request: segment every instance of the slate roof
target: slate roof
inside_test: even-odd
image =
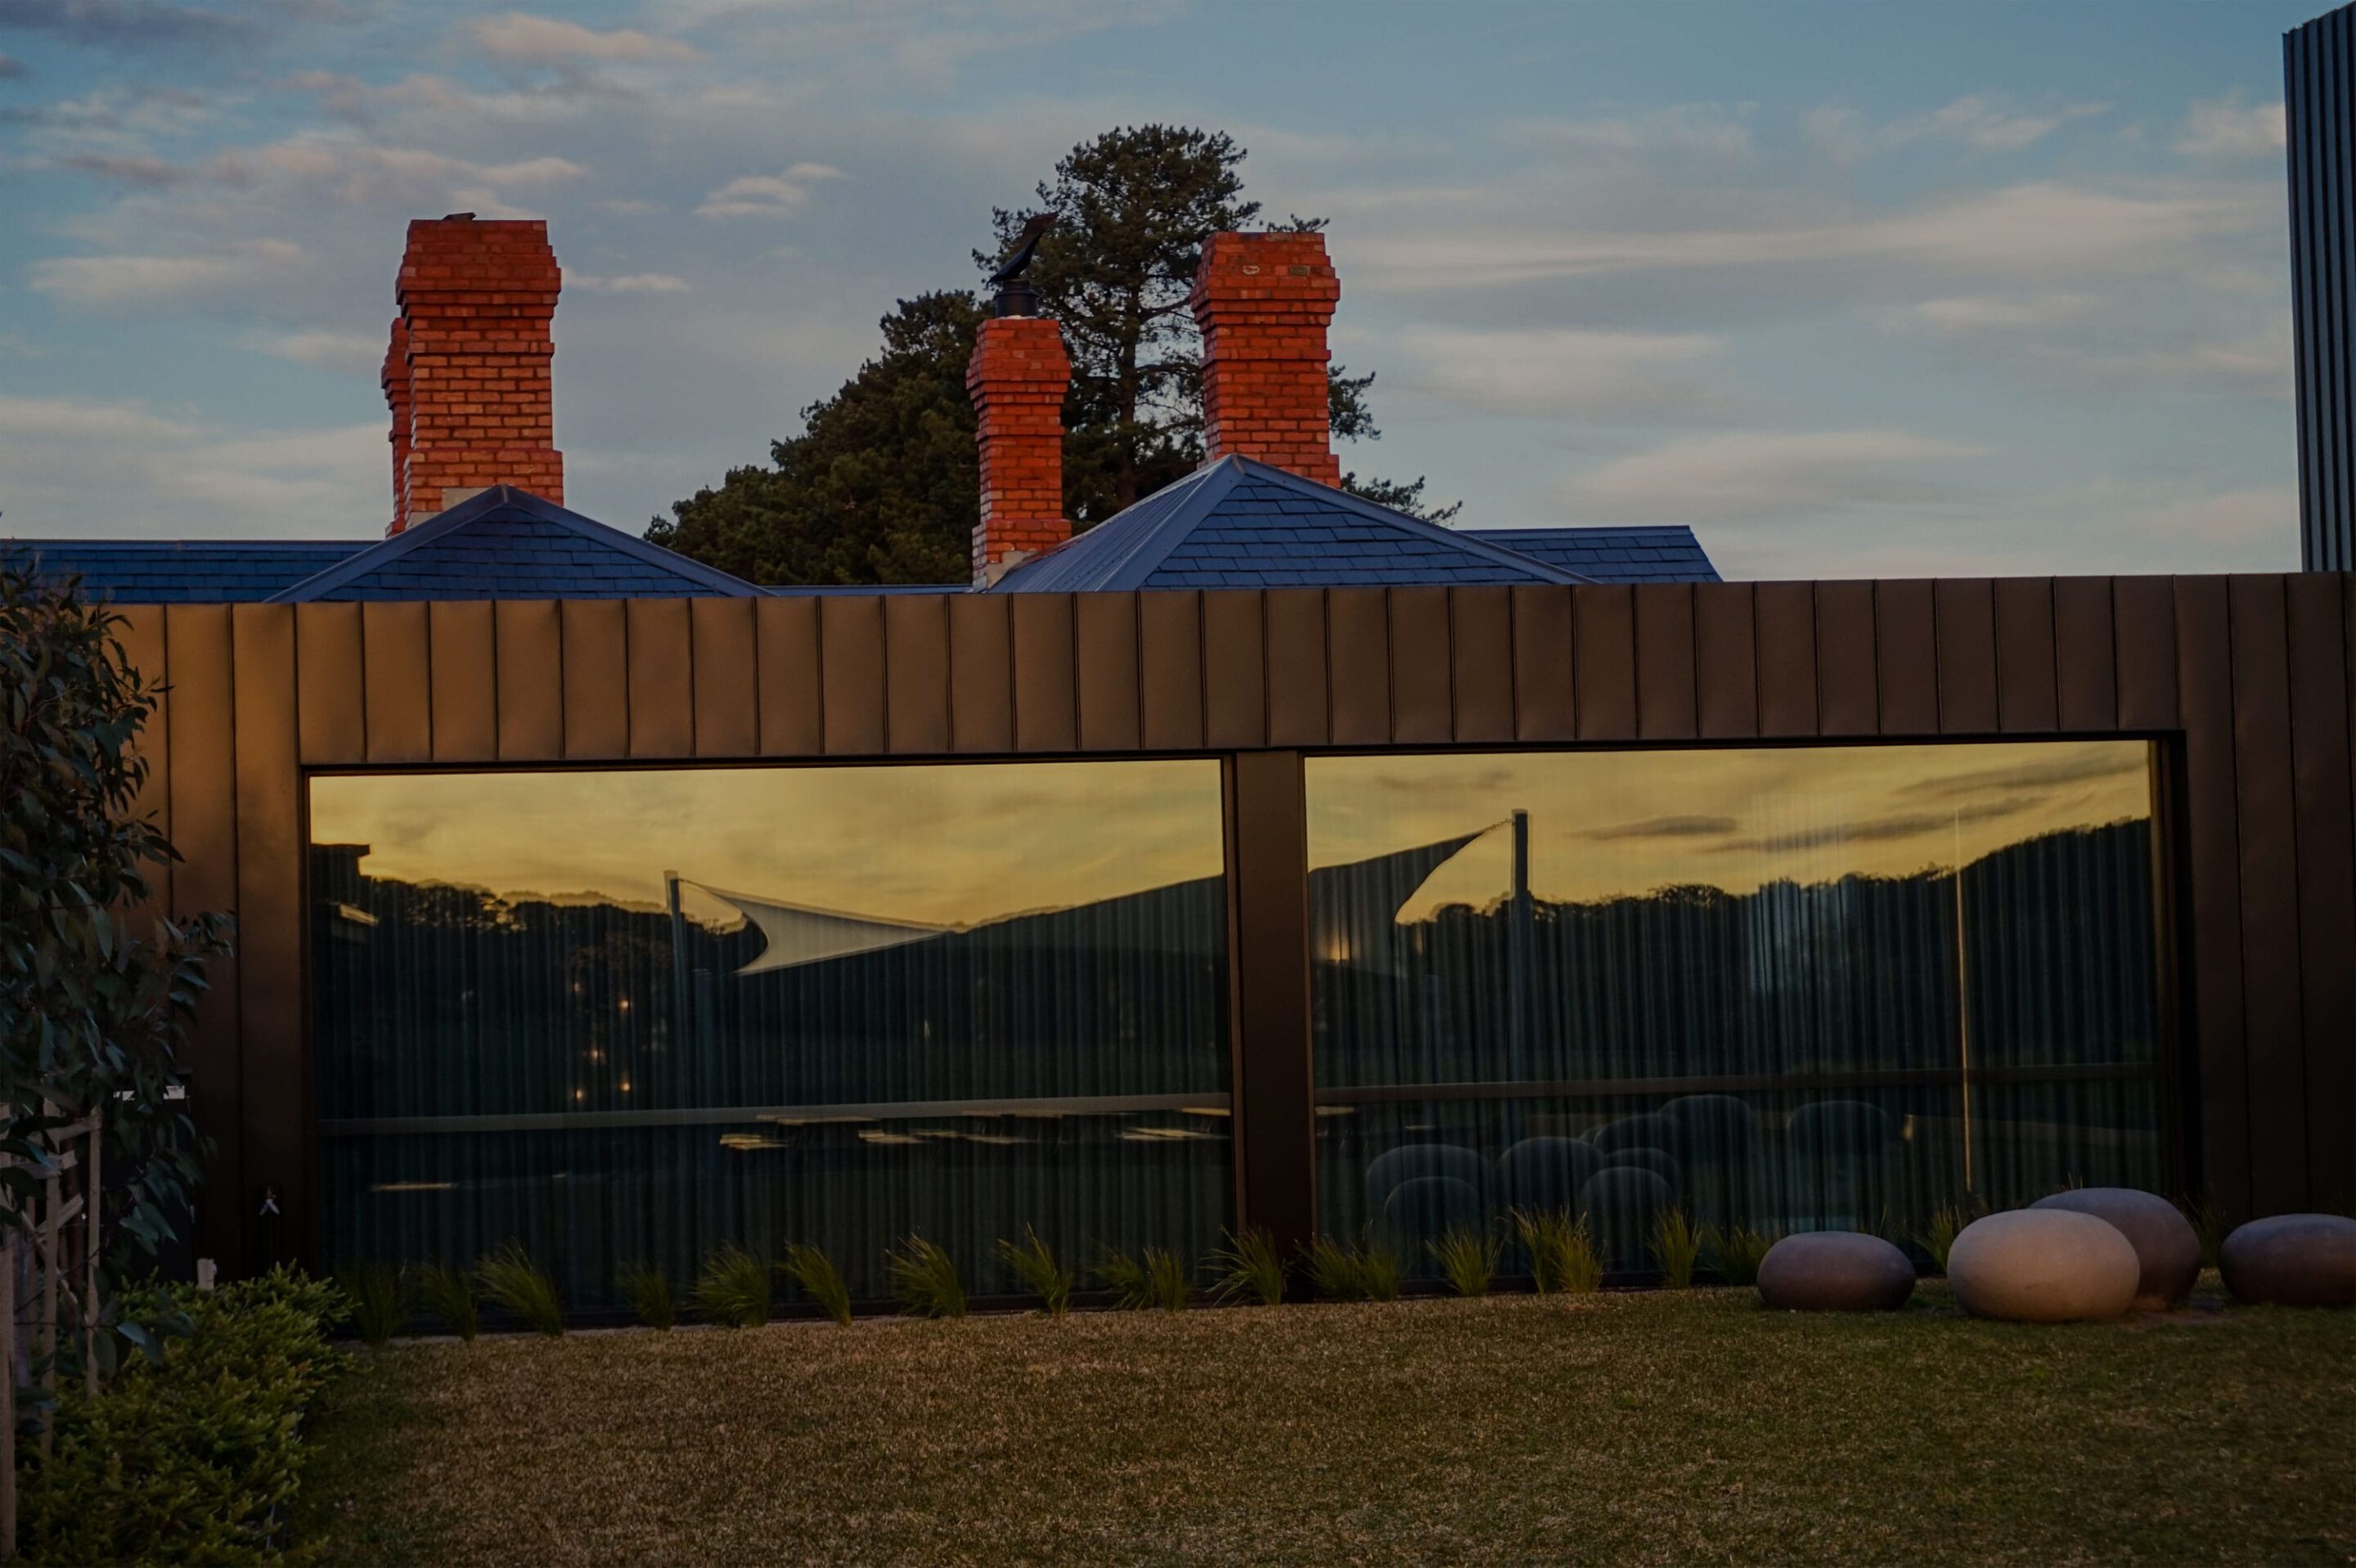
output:
[[[1688,527],[1668,526],[1621,528],[1563,528],[1464,530],[1467,535],[1603,582],[1718,581],[1720,576]]]
[[[189,541],[136,541],[72,539],[0,539],[0,562],[27,568],[48,580],[78,575],[90,596],[122,603],[243,603],[263,601],[370,547],[376,540]]]
[[[1221,459],[1004,575],[994,586],[997,592],[1055,592],[1184,588],[1589,581],[1584,574],[1500,547],[1477,535],[1427,522],[1267,464],[1232,455]]]

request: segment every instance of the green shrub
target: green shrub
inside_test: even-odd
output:
[[[676,1307],[668,1274],[652,1264],[641,1262],[624,1266],[616,1275],[616,1285],[641,1323],[657,1330],[669,1330],[676,1321]]]
[[[708,1260],[691,1292],[692,1304],[709,1321],[733,1328],[756,1327],[769,1321],[772,1305],[772,1270],[769,1264],[733,1242],[723,1244]]]
[[[1135,1255],[1108,1248],[1096,1267],[1096,1276],[1112,1291],[1117,1307],[1124,1309],[1159,1308],[1175,1312],[1188,1305],[1193,1293],[1191,1271],[1173,1250],[1150,1245]]]
[[[414,1273],[414,1293],[417,1300],[462,1340],[471,1342],[477,1337],[479,1325],[477,1303],[472,1281],[465,1272],[436,1264],[422,1264]]]
[[[1213,1265],[1221,1271],[1212,1294],[1219,1300],[1255,1300],[1263,1305],[1280,1305],[1284,1296],[1286,1280],[1283,1260],[1272,1234],[1262,1227],[1247,1227],[1243,1232],[1227,1233],[1227,1245],[1211,1254]]]
[[[1406,1270],[1406,1260],[1389,1241],[1377,1238],[1353,1247],[1321,1234],[1305,1249],[1304,1257],[1319,1295],[1333,1301],[1370,1300],[1386,1301],[1398,1299]]]
[[[1517,1233],[1531,1260],[1535,1286],[1539,1292],[1590,1293],[1600,1288],[1603,1271],[1588,1218],[1582,1213],[1574,1220],[1566,1211],[1514,1211],[1512,1217]]]
[[[1492,1232],[1460,1225],[1451,1227],[1440,1239],[1425,1243],[1451,1286],[1462,1296],[1486,1296],[1501,1260],[1502,1242]]]
[[[1665,1286],[1675,1289],[1690,1288],[1695,1266],[1705,1243],[1708,1228],[1697,1225],[1682,1207],[1673,1207],[1656,1214],[1648,1249],[1663,1274]]]
[[[1748,1226],[1735,1226],[1714,1233],[1714,1240],[1721,1276],[1728,1285],[1747,1287],[1755,1285],[1760,1265],[1778,1237]]]
[[[966,1313],[966,1296],[955,1262],[938,1244],[912,1234],[902,1246],[887,1254],[887,1277],[894,1298],[909,1315],[942,1318],[961,1318]]]
[[[386,1263],[361,1263],[348,1265],[337,1274],[337,1285],[349,1300],[349,1317],[355,1333],[369,1347],[381,1347],[406,1327],[410,1315],[410,1299],[399,1269]]]
[[[475,1273],[484,1294],[532,1330],[548,1337],[560,1337],[564,1329],[562,1300],[553,1281],[518,1243],[511,1242],[481,1260]]]
[[[178,1285],[125,1291],[123,1308],[144,1317],[181,1316],[188,1330],[164,1342],[158,1359],[132,1358],[95,1403],[62,1381],[51,1457],[26,1467],[20,1542],[32,1563],[253,1563],[279,1557],[284,1548],[288,1509],[305,1467],[302,1416],[341,1362],[327,1336],[350,1306],[337,1287],[283,1270],[207,1292]]]
[[[2205,1198],[2190,1209],[2189,1218],[2194,1229],[2200,1248],[2202,1268],[2211,1270],[2218,1268],[2219,1253],[2222,1241],[2230,1230],[2221,1208],[2213,1198]]]
[[[851,1296],[847,1283],[829,1257],[815,1245],[797,1243],[787,1246],[785,1261],[778,1266],[827,1317],[841,1326],[851,1322]]]
[[[1040,1301],[1048,1316],[1063,1316],[1067,1310],[1074,1280],[1071,1271],[1061,1264],[1049,1245],[1027,1224],[1021,1244],[1001,1239],[997,1243],[1000,1256]]]

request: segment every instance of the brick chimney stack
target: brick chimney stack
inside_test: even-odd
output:
[[[399,309],[384,375],[396,471],[395,533],[491,485],[511,485],[559,504],[563,500],[562,455],[552,446],[552,319],[561,288],[561,272],[542,220],[477,220],[469,213],[412,222],[397,287]]]
[[[1233,453],[1280,467],[1323,485],[1339,486],[1341,465],[1331,449],[1327,332],[1341,290],[1322,234],[1312,232],[1224,232],[1211,236],[1205,247],[1189,302],[1203,336],[1203,373],[1206,462]]]
[[[1070,363],[1056,321],[1042,316],[1007,315],[982,322],[966,382],[979,417],[980,512],[973,536],[972,566],[976,582],[991,581],[1011,556],[1037,554],[1067,539],[1071,530],[1064,513],[1062,463],[1062,410],[1070,378]]]

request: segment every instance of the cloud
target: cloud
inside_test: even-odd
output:
[[[1978,794],[1991,790],[2011,791],[2034,790],[2143,773],[2148,764],[2141,755],[2091,749],[2048,760],[1932,775],[1907,785],[1907,793],[1939,797]]]
[[[566,286],[579,288],[587,292],[620,294],[685,294],[693,291],[688,280],[669,274],[652,272],[607,277],[575,272],[565,274]]]
[[[2038,804],[2034,797],[2016,796],[1960,806],[1951,811],[1901,814],[1877,818],[1858,819],[1767,835],[1731,839],[1713,848],[1718,852],[1782,854],[1826,847],[1907,839],[1936,833],[1952,834],[1958,826],[2014,816]]]
[[[1940,297],[1879,313],[1880,321],[1896,330],[1922,329],[1944,336],[1962,336],[1994,331],[2040,331],[2086,319],[2103,309],[2101,297],[2083,293],[2047,292],[2025,295],[2002,296],[1982,295]]]
[[[21,80],[28,76],[28,69],[19,60],[5,53],[0,53],[0,80]]]
[[[475,21],[466,29],[475,46],[490,58],[515,63],[557,65],[579,60],[686,62],[701,58],[698,51],[683,43],[626,28],[600,31],[570,23],[518,12]]]
[[[2163,570],[2161,563],[2172,560],[2244,562],[2234,570],[2265,569],[2260,551],[2278,556],[2294,551],[2298,536],[2299,506],[2296,487],[2285,485],[2247,488],[2164,503],[2128,512],[2107,529],[2112,540],[2105,552],[2116,560],[2119,551],[2135,551],[2138,570]],[[2212,564],[2197,570],[2221,570]]]
[[[1712,837],[1733,833],[1739,825],[1732,816],[1666,816],[1584,831],[1578,836],[1589,840],[1604,841]]]
[[[58,160],[61,166],[140,187],[157,188],[183,182],[196,172],[187,166],[152,156],[93,154],[70,155]]]
[[[1598,118],[1533,120],[1516,126],[1516,139],[1545,154],[1576,153],[1650,155],[1667,154],[1730,160],[1747,156],[1753,148],[1749,120],[1752,107],[1704,103],[1672,105]]]
[[[2244,105],[2237,94],[2216,100],[2196,101],[2175,145],[2177,152],[2194,158],[2279,158],[2286,144],[2286,106],[2280,101]]]
[[[1901,505],[1950,497],[1958,488],[1935,472],[1954,460],[1974,455],[1973,447],[1892,430],[1815,432],[1724,432],[1683,438],[1605,463],[1576,477],[1560,492],[1565,504],[1597,520],[1726,521],[1817,514],[1864,505]]]
[[[300,267],[309,258],[305,249],[291,242],[265,238],[209,254],[172,256],[120,254],[49,259],[35,262],[30,271],[30,287],[69,304],[90,307],[163,304],[273,283],[273,280]]]
[[[1417,363],[1401,381],[1440,400],[1486,412],[1604,421],[1679,416],[1711,407],[1720,400],[1692,369],[1719,356],[1724,343],[1710,335],[1554,329],[1497,331],[1417,326],[1401,331],[1396,340]]]
[[[332,330],[310,330],[278,334],[254,340],[250,346],[262,353],[297,363],[335,370],[377,372],[384,361],[388,347],[386,336]]]
[[[1837,163],[1852,164],[1872,155],[1926,142],[1954,143],[1985,154],[2024,153],[2067,123],[2105,113],[2111,105],[2094,101],[2063,102],[2033,109],[2021,107],[2001,92],[1965,95],[1933,112],[1895,118],[1876,125],[1857,110],[1840,105],[1822,105],[1806,112],[1801,120],[1802,140]]]
[[[109,518],[127,537],[364,537],[374,512],[354,516],[353,496],[383,492],[385,434],[381,421],[316,430],[222,425],[199,415],[155,411],[141,401],[0,396],[0,458],[9,503],[6,523],[14,538],[87,532],[92,517]]]
[[[1906,306],[1872,309],[1866,315],[1892,336],[1932,338],[1960,353],[2025,376],[2072,389],[2170,389],[2277,401],[2289,399],[2294,380],[2293,351],[2287,325],[2275,310],[2266,311],[2254,336],[2224,336],[2211,323],[2180,317],[2147,293],[2130,301],[2074,292],[2058,291],[2010,295],[1947,296]]]
[[[794,165],[780,176],[742,176],[707,193],[703,202],[695,208],[696,215],[712,220],[744,217],[782,217],[790,215],[809,201],[812,184],[846,177],[842,171],[822,164],[805,162]]]
[[[159,0],[11,0],[0,16],[0,25],[46,32],[72,43],[107,48],[138,48],[224,42],[251,31],[252,20],[190,6],[163,3]]]

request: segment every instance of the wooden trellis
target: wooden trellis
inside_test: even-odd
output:
[[[20,1346],[28,1351],[45,1394],[55,1395],[61,1296],[77,1297],[79,1324],[86,1393],[94,1398],[98,1391],[100,1214],[102,1119],[96,1113],[46,1132],[41,1191],[27,1210],[18,1210],[14,1197],[0,1196],[0,1207],[10,1211],[0,1229],[0,1559],[14,1559],[17,1547],[16,1438]],[[45,1418],[40,1439],[45,1456],[49,1450],[52,1422]],[[21,1166],[33,1162],[11,1160],[0,1164]]]

